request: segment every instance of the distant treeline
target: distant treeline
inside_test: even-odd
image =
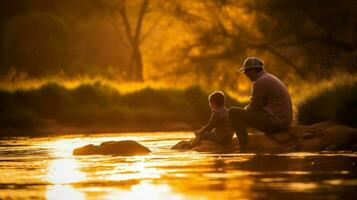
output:
[[[208,121],[211,112],[208,103],[208,94],[198,87],[194,86],[183,90],[165,89],[155,89],[147,88],[136,92],[125,94],[120,94],[119,91],[98,82],[94,84],[85,84],[73,89],[68,89],[56,83],[51,83],[36,89],[27,90],[5,91],[0,91],[0,135],[34,135],[46,133],[46,130],[50,130],[62,132],[69,132],[63,130],[72,130],[67,127],[73,127],[72,133],[83,128],[83,132],[94,130],[99,132],[116,131],[147,131],[184,130],[198,128]],[[227,101],[228,105],[240,105],[240,103],[228,96]]]

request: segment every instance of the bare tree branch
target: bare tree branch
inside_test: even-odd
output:
[[[159,16],[155,21],[148,29],[145,33],[141,34],[143,35],[140,40],[139,43],[139,44],[143,43],[141,42],[144,41],[146,38],[155,28],[166,15],[167,14],[163,14]]]
[[[143,21],[144,16],[146,13],[146,12],[148,5],[148,0],[143,0],[143,2],[142,2],[138,18],[136,25],[134,38],[137,43],[140,39],[140,35]]]

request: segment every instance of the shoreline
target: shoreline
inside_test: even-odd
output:
[[[142,132],[146,133],[153,132],[164,132],[187,131],[191,131],[195,130],[194,125],[182,123],[167,123],[160,126],[161,127],[155,126],[145,126],[147,127],[136,125],[131,125],[123,127],[97,126],[81,127],[58,125],[54,125],[48,126],[41,128],[37,128],[28,130],[16,129],[6,129],[0,130],[0,139],[4,138],[19,137],[32,137],[30,138],[39,137],[57,136],[83,134],[82,135],[100,134],[121,133],[129,133]]]

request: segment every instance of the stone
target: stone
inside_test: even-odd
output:
[[[246,147],[246,151],[273,151],[277,149],[283,148],[283,146],[279,144],[275,141],[270,138],[266,135],[262,134],[251,134],[253,135],[249,135],[249,138],[248,143]]]
[[[190,145],[190,141],[181,141],[179,142],[170,148],[173,149],[184,149],[182,150],[186,149],[190,149],[194,148]]]
[[[357,129],[342,125],[335,125],[333,126],[325,128],[327,129],[322,130],[322,134],[321,139],[324,144],[329,145],[327,146],[333,145],[335,146],[335,150],[343,150],[348,149],[354,146],[357,142],[356,137],[357,139]]]
[[[332,121],[324,121],[320,122],[313,124],[309,126],[308,127],[309,130],[313,132],[321,132],[321,131],[333,126],[339,125],[341,125],[336,122]]]
[[[141,155],[145,155],[151,152],[148,148],[135,141],[129,140],[125,140],[121,141],[112,141],[104,142],[99,145],[95,145],[91,144],[80,147],[73,150],[73,155],[96,155],[94,154],[103,155],[113,155],[126,156]]]
[[[199,152],[221,152],[219,153],[228,152],[232,152],[234,151],[239,147],[238,142],[237,140],[233,140],[231,144],[227,145],[222,145],[218,143],[212,141],[204,140],[200,141],[198,145],[193,146],[192,140],[188,140],[190,141],[181,141],[174,145],[171,149],[186,150],[191,150]]]
[[[319,151],[324,150],[325,145],[323,145],[322,140],[319,138],[312,138],[306,139],[300,138],[299,137],[297,146],[299,151],[309,151],[307,152],[315,151]]]
[[[244,151],[247,152],[282,152],[301,151],[346,150],[356,151],[357,147],[357,129],[348,126],[342,125],[332,121],[327,121],[321,122],[309,126],[307,125],[296,125],[287,130],[285,130],[271,134],[250,134],[249,137],[248,143]],[[205,151],[211,152],[234,151],[239,149],[239,145],[235,137],[231,145],[223,146],[214,142],[208,141],[202,141],[200,145],[193,147],[189,141],[182,141],[175,145],[172,149],[189,149],[202,152]]]
[[[285,133],[293,135],[299,138],[308,133],[312,134],[310,132],[309,126],[307,125],[295,125],[290,128],[289,129],[278,132],[279,133]]]
[[[213,152],[220,153],[229,152],[233,152],[235,149],[235,147],[233,143],[228,145],[222,145],[218,143],[211,141],[203,140],[199,145],[192,148],[193,151],[202,152]]]

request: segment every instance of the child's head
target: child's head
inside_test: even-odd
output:
[[[226,99],[224,93],[221,91],[217,91],[213,92],[213,93],[209,95],[209,101],[213,109],[214,109],[214,106],[220,108],[220,107],[224,107],[226,102]]]

